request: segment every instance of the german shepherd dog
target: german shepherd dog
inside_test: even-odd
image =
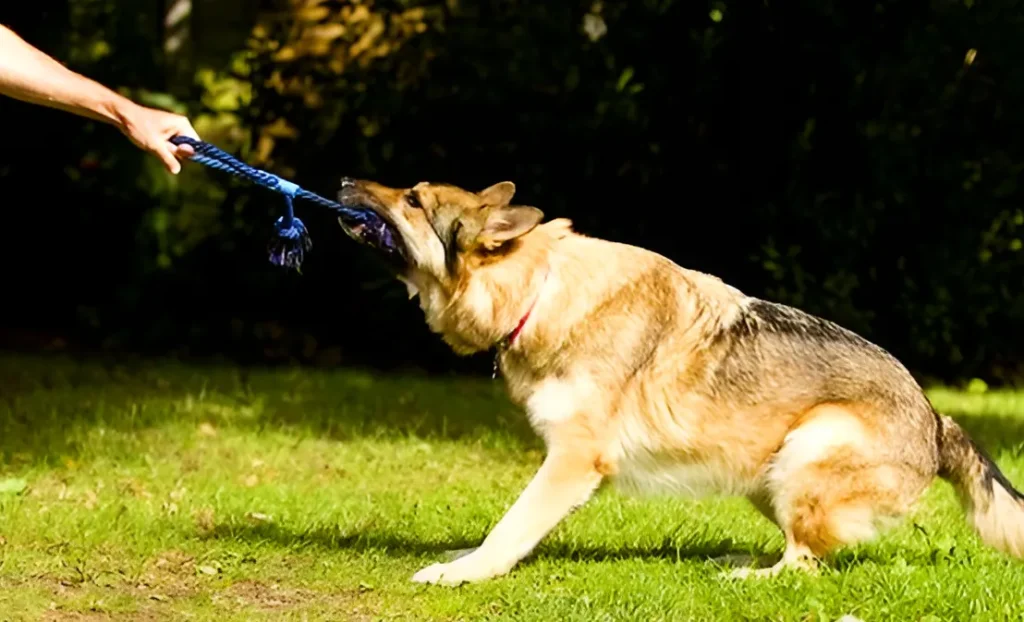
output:
[[[428,327],[462,356],[493,349],[511,399],[521,407],[546,446],[546,457],[533,479],[477,549],[450,562],[431,565],[414,574],[412,581],[449,585],[486,580],[510,572],[557,523],[586,501],[605,479],[627,490],[744,495],[785,537],[785,550],[779,562],[768,568],[740,567],[733,576],[770,575],[791,568],[813,571],[826,553],[869,539],[908,511],[937,475],[951,482],[973,527],[985,543],[1013,556],[1024,557],[1024,498],[953,420],[936,412],[910,372],[885,350],[836,324],[783,305],[748,296],[712,276],[686,269],[649,250],[577,234],[567,219],[547,220],[537,207],[512,204],[515,184],[503,181],[476,193],[448,184],[422,183],[403,190],[345,177],[337,198],[346,207],[371,211],[383,221],[379,227],[342,228],[364,244],[382,247],[381,232],[387,232],[397,276],[418,299]]]

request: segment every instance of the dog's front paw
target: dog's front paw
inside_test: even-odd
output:
[[[486,563],[470,554],[448,563],[437,563],[422,569],[412,577],[412,582],[456,586],[461,584],[486,580],[504,574],[503,570]]]
[[[440,563],[435,563],[418,571],[412,576],[412,581],[418,583],[424,583],[437,584],[442,582],[446,572],[446,568],[450,564]]]

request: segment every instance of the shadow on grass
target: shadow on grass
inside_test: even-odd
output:
[[[374,530],[344,531],[339,527],[321,527],[299,531],[272,524],[252,525],[219,525],[203,537],[204,539],[270,543],[289,550],[313,549],[323,551],[381,552],[395,558],[413,557],[428,563],[451,561],[470,552],[482,542],[484,536],[471,540],[464,537],[442,541],[417,539],[394,533]],[[595,544],[580,544],[543,540],[523,564],[545,559],[578,562],[606,562],[626,560],[704,561],[721,570],[750,565],[766,569],[780,560],[782,551],[775,546],[767,547],[762,543],[736,541],[728,537],[719,539],[698,534],[679,540],[668,534],[660,543],[614,546]],[[912,566],[934,566],[957,562],[948,552],[934,546],[903,546],[895,553],[883,540],[880,546],[870,546],[855,551],[841,550],[822,562],[824,567],[842,573],[863,565],[890,566],[897,557]]]
[[[433,561],[449,561],[480,545],[484,536],[474,540],[459,538],[443,541],[420,540],[391,532],[364,530],[353,533],[333,527],[318,527],[310,530],[296,531],[273,524],[258,525],[219,525],[203,537],[207,539],[273,543],[280,547],[295,550],[313,548],[319,550],[344,550],[360,552],[383,552],[396,557],[428,558]],[[677,543],[668,538],[659,544],[617,546],[585,545],[541,541],[529,559],[549,559],[597,562],[631,559],[662,559],[676,561],[691,559],[712,559],[722,556],[762,556],[763,552],[750,545],[745,546],[728,538],[716,541],[699,538]]]
[[[357,369],[320,370],[310,369],[247,369],[226,365],[199,366],[157,361],[76,360],[69,357],[0,356],[0,463],[58,462],[96,447],[95,429],[133,434],[155,426],[212,424],[218,427],[255,431],[283,429],[296,434],[343,440],[364,437],[416,437],[458,440],[498,434],[529,446],[538,442],[520,411],[507,400],[501,382],[475,378],[383,375]]]
[[[457,440],[495,435],[506,436],[527,447],[540,446],[521,411],[506,400],[502,381],[483,378],[380,375],[359,369],[250,369],[229,365],[202,365],[140,359],[77,359],[67,356],[0,355],[0,463],[49,461],[76,456],[96,442],[91,433],[95,428],[132,433],[157,425],[209,423],[246,430],[285,429],[300,435],[344,440],[362,437],[419,437]],[[1024,441],[1024,396],[995,397],[990,402],[957,395],[945,412],[957,419],[984,450],[998,458],[1004,451],[1020,455]],[[955,410],[959,399],[971,412]]]

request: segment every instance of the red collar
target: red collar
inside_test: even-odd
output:
[[[496,378],[498,374],[500,366],[499,360],[503,351],[511,347],[517,337],[518,337],[530,316],[539,296],[539,294],[525,314],[520,320],[514,330],[499,341],[497,345],[493,363],[492,378]]]
[[[541,288],[538,292],[533,302],[525,314],[519,321],[515,329],[498,342],[497,346],[499,351],[508,349],[512,345],[523,329],[539,299],[544,286],[547,280],[548,275],[546,272],[543,282],[542,280]]]
[[[536,299],[524,316],[519,321],[515,329],[499,342],[499,349],[506,349],[510,347],[521,332],[525,324],[529,318],[536,303]]]

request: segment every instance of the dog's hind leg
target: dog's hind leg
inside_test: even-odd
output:
[[[815,570],[821,558],[837,549],[873,539],[886,522],[901,517],[926,487],[930,479],[925,470],[912,468],[909,464],[892,461],[876,449],[872,431],[861,416],[845,407],[829,405],[820,407],[809,413],[800,425],[789,433],[782,447],[774,457],[768,473],[767,487],[775,520],[785,536],[786,546],[781,560],[771,568],[763,569],[742,568],[730,574],[737,577],[770,576],[786,569]]]
[[[760,556],[742,553],[729,553],[713,557],[711,561],[723,566],[740,567],[739,572],[747,572],[749,567],[767,564],[771,565],[770,559],[779,559],[778,555],[771,556],[767,559]],[[760,514],[777,526],[778,522],[772,503],[771,495],[767,491],[759,490],[748,495],[747,499]]]
[[[732,578],[740,578],[773,576],[786,569],[809,571],[815,570],[817,566],[817,558],[807,545],[802,542],[791,530],[785,530],[786,543],[784,552],[780,561],[767,568],[760,568],[752,566],[740,567],[728,572],[727,575]]]

